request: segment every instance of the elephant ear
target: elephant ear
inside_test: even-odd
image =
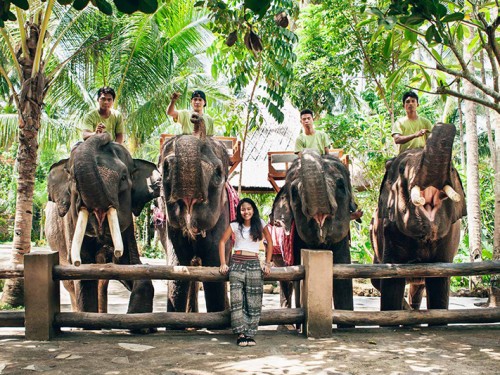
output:
[[[134,168],[131,173],[132,183],[132,211],[135,216],[139,216],[146,203],[159,196],[160,194],[161,180],[161,176],[155,164],[141,159],[134,159]]]
[[[459,175],[456,169],[452,167],[451,172],[451,187],[463,198],[458,202],[453,202],[453,208],[450,219],[451,219],[452,224],[458,220],[467,215],[466,203],[465,198],[465,194],[461,180]]]
[[[270,221],[273,225],[278,222],[285,227],[285,231],[288,233],[291,229],[293,218],[293,214],[291,210],[290,202],[290,198],[288,190],[288,186],[289,185],[285,184],[276,197],[274,201],[272,211],[270,217]]]
[[[59,216],[64,217],[69,209],[71,202],[70,184],[71,180],[70,172],[67,167],[67,163],[69,159],[63,159],[52,165],[49,171],[47,184],[48,194],[48,199],[56,204]]]

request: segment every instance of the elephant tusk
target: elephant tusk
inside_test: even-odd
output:
[[[81,266],[81,248],[87,225],[89,214],[88,210],[84,207],[82,207],[79,212],[76,225],[74,234],[71,246],[71,258],[73,265],[77,266]]]
[[[114,248],[114,256],[119,259],[123,254],[124,247],[122,238],[120,228],[117,212],[115,208],[112,207],[107,210],[107,217]]]
[[[457,202],[461,201],[461,197],[450,185],[446,185],[443,189],[444,192],[452,201]]]
[[[425,204],[425,198],[421,196],[421,190],[419,186],[415,185],[411,190],[410,195],[411,200],[414,205],[417,206],[421,206]]]

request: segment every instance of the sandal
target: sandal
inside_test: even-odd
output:
[[[247,342],[247,346],[254,346],[256,345],[256,341],[251,337],[247,336],[245,338]]]
[[[247,339],[244,335],[240,335],[237,339],[236,344],[241,347],[244,347],[248,345],[248,343]]]

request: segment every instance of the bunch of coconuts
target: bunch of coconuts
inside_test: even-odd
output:
[[[245,33],[244,40],[245,45],[247,49],[254,53],[260,52],[263,48],[261,38],[252,30],[250,25],[250,30]],[[280,27],[284,28],[288,27],[289,23],[287,14],[283,11],[275,15],[274,18],[275,23]],[[226,39],[226,45],[230,47],[234,45],[238,39],[238,35],[237,30],[235,30],[229,34]]]

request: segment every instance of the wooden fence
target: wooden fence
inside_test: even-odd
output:
[[[68,313],[60,312],[60,280],[97,279],[152,279],[210,281],[225,281],[228,277],[220,275],[217,267],[197,267],[99,264],[75,266],[60,266],[56,252],[42,251],[26,255],[24,267],[0,269],[0,278],[25,277],[25,312],[0,312],[0,327],[25,327],[26,338],[34,340],[49,340],[63,327],[77,327],[91,329],[111,328],[134,329],[160,327],[183,328],[187,327],[211,329],[229,327],[230,321],[229,312],[203,313],[165,313],[107,314],[74,312]],[[332,255],[330,251],[302,250],[302,266],[274,268],[265,281],[291,281],[302,280],[303,308],[263,310],[260,325],[303,324],[305,334],[312,337],[330,337],[332,324],[372,325],[390,325],[468,323],[489,323],[500,322],[500,308],[447,310],[395,311],[354,311],[332,310],[332,283],[325,282],[332,279],[411,277],[439,277],[481,275],[500,273],[500,261],[473,263],[451,264],[444,263],[401,265],[332,265]]]

